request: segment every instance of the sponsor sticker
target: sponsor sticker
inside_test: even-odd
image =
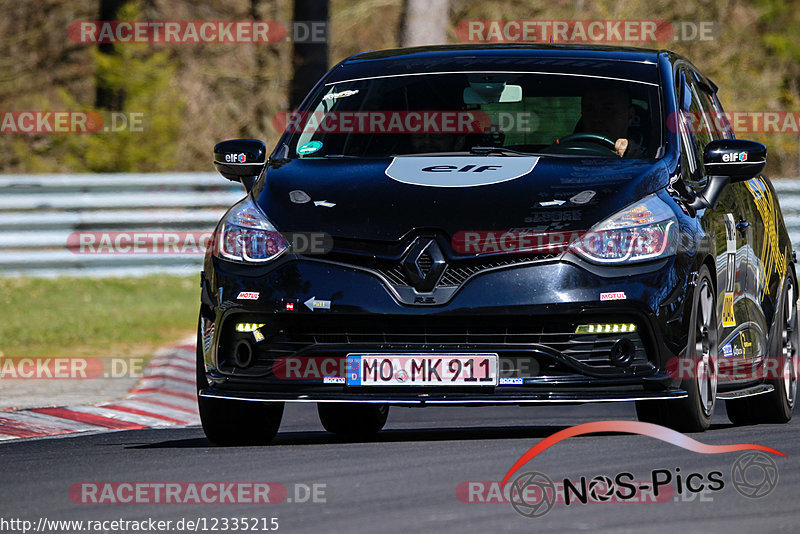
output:
[[[725,358],[729,358],[733,356],[733,350],[730,342],[726,344],[722,347],[723,353],[723,357]]]
[[[323,377],[323,384],[344,384],[347,382],[346,381],[345,377],[331,376],[327,376]]]
[[[499,385],[523,385],[523,377],[499,377]]]
[[[748,152],[740,152],[738,153],[727,153],[722,155],[723,162],[743,162],[747,161],[748,157]]]
[[[434,187],[470,187],[495,184],[520,178],[531,172],[539,161],[538,157],[471,156],[449,157],[425,157],[403,156],[394,158],[384,173],[390,178],[399,182],[412,185]]]
[[[230,154],[225,154],[225,161],[228,163],[246,163],[246,154],[242,153],[236,154],[232,154],[228,153]]]
[[[258,300],[260,292],[251,292],[241,291],[237,296],[237,300]]]
[[[330,93],[324,96],[322,100],[333,100],[347,97],[352,96],[360,92],[358,90],[346,90],[334,93]]]
[[[306,143],[297,148],[297,153],[301,155],[306,155],[314,153],[318,151],[323,147],[323,142],[314,140],[316,141],[311,141]]]
[[[600,301],[624,300],[627,298],[625,292],[607,292],[600,294]]]
[[[723,299],[722,322],[724,327],[732,327],[736,326],[736,321],[734,313],[733,305],[734,301],[734,294],[731,292],[726,292]]]

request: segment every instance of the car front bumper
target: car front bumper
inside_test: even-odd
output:
[[[204,300],[200,337],[207,386],[200,391],[201,396],[267,402],[366,402],[405,405],[468,405],[578,403],[682,398],[687,394],[665,369],[668,360],[675,357],[686,343],[685,304],[689,288],[688,273],[677,267],[675,258],[637,269],[600,269],[563,259],[488,271],[467,281],[445,305],[411,306],[400,303],[382,278],[366,271],[332,263],[287,257],[274,267],[261,272],[207,258],[203,282]],[[522,382],[491,387],[353,387],[324,380],[343,376],[347,354],[368,352],[392,354],[419,353],[498,353],[501,376],[520,378]],[[635,354],[630,365],[619,367],[608,362],[608,348],[621,336],[589,339],[575,335],[575,325],[606,322],[636,323]],[[252,362],[246,366],[236,365],[233,351],[242,339],[252,346]],[[240,323],[262,324],[263,341],[256,341],[251,332],[237,332],[233,326]],[[254,301],[237,298],[242,292],[259,295]],[[604,293],[617,293],[616,300],[600,300]],[[313,300],[328,301],[322,309],[313,308]]]

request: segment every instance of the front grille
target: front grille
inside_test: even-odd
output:
[[[469,277],[486,270],[517,265],[530,262],[551,260],[559,256],[555,252],[546,254],[512,254],[501,257],[491,257],[449,260],[447,267],[436,287],[457,287],[464,283]],[[413,286],[399,262],[380,260],[375,260],[371,262],[362,262],[359,266],[370,268],[378,272],[394,286]],[[424,253],[417,263],[425,276],[432,266],[432,259],[429,254]]]
[[[520,359],[528,358],[526,365],[538,372],[534,376],[542,376],[542,371],[554,376],[574,374],[582,370],[603,374],[625,375],[654,369],[648,358],[645,342],[638,332],[630,334],[574,334],[577,322],[539,317],[436,317],[372,316],[350,317],[343,316],[307,317],[286,315],[280,316],[248,317],[248,321],[267,323],[262,330],[267,340],[256,345],[255,363],[247,374],[268,373],[274,359],[295,355],[300,350],[298,357],[319,354],[343,357],[349,352],[359,351],[416,352],[441,352],[456,351],[497,352],[501,358],[501,367],[511,368]],[[623,336],[635,347],[630,366],[622,368],[610,364],[609,356],[612,345]],[[236,336],[229,326],[230,340]],[[617,320],[635,322],[631,317]],[[581,323],[592,321],[581,317]]]

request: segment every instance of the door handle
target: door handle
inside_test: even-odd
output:
[[[736,228],[739,233],[744,237],[749,226],[750,225],[748,221],[742,220],[736,224]]]

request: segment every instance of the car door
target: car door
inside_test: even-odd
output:
[[[777,204],[774,200],[772,190],[763,177],[755,177],[747,181],[736,184],[740,212],[736,222],[737,231],[745,236],[744,254],[746,255],[746,283],[744,293],[748,316],[748,328],[740,335],[740,343],[744,358],[754,364],[760,361],[766,353],[770,320],[765,314],[765,297],[770,297],[766,288],[769,284],[769,267],[765,268],[769,260],[771,250],[769,244],[773,238],[777,243],[777,221],[774,209]],[[701,98],[707,98],[716,116],[725,117],[724,111],[716,94],[712,92],[701,92]],[[733,137],[733,129],[728,127],[728,136]]]
[[[748,254],[752,230],[743,222],[743,214],[747,206],[746,198],[747,192],[743,183],[734,183],[724,188],[715,207],[706,211],[702,217],[708,233],[716,241],[717,315],[719,323],[719,369],[723,382],[744,380],[752,364],[752,347],[748,298]],[[723,138],[728,134],[716,124],[713,104],[708,96],[709,90],[693,70],[687,66],[681,69],[678,80],[679,102],[685,119],[680,130],[685,162],[682,162],[684,181],[698,193],[708,183],[703,160],[703,150],[710,140]]]

